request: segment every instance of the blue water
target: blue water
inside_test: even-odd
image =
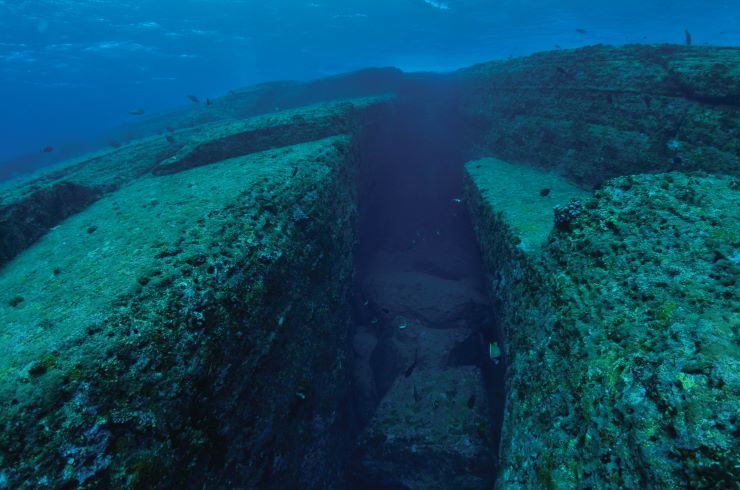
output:
[[[25,154],[36,155],[48,144],[61,151],[86,147],[101,131],[135,119],[128,112],[142,107],[148,115],[187,104],[186,94],[215,97],[233,88],[274,79],[309,79],[369,66],[396,66],[406,70],[449,70],[477,62],[559,48],[571,48],[593,43],[683,43],[685,27],[691,31],[695,44],[740,45],[740,0],[625,0],[617,2],[602,0],[305,0],[126,0],[0,0],[0,163]]]

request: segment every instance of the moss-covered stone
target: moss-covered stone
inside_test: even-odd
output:
[[[691,176],[681,173],[627,176],[611,180],[584,202],[568,229],[554,229],[540,248],[524,250],[516,245],[522,220],[507,209],[518,205],[485,190],[500,180],[472,163],[468,165],[467,195],[484,256],[494,276],[490,287],[502,311],[508,358],[506,411],[501,446],[500,488],[610,488],[731,488],[738,479],[737,408],[740,397],[738,378],[740,307],[740,267],[737,259],[740,248],[740,195],[732,186],[733,178],[718,176]],[[499,172],[507,167],[491,165],[489,172]]]
[[[240,157],[165,176],[142,177],[99,199],[84,211],[66,219],[0,271],[0,290],[5,296],[0,307],[0,405],[0,469],[12,488],[51,486],[166,488],[189,486],[297,487],[299,481],[317,488],[334,482],[345,453],[337,422],[347,387],[344,347],[347,341],[345,297],[352,275],[352,250],[355,240],[355,150],[350,137],[342,136]],[[16,296],[25,298],[21,305],[10,306]],[[296,220],[297,209],[307,219]]]

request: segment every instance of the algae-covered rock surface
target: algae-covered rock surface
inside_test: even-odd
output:
[[[315,140],[343,133],[355,133],[363,124],[376,117],[389,98],[384,96],[354,99],[339,100],[241,119],[227,119],[178,130],[173,129],[163,134],[135,140],[119,148],[98,151],[92,155],[61,163],[3,189],[0,199],[0,267],[46,233],[51,228],[69,216],[81,211],[101,197],[140,177],[152,173],[160,175],[256,152]]]
[[[536,251],[545,242],[553,227],[553,207],[561,203],[566,203],[573,199],[582,199],[590,194],[556,173],[546,172],[530,166],[512,163],[493,158],[486,158],[467,163],[467,172],[474,180],[478,192],[491,202],[495,203],[495,212],[502,214],[507,224],[512,229],[514,244],[523,251]]]
[[[528,57],[476,65],[457,74],[463,79],[461,111],[471,130],[471,153],[475,157],[492,155],[510,161],[529,163],[556,169],[569,178],[583,184],[596,185],[613,176],[647,172],[700,170],[740,175],[740,48],[666,45],[634,45],[620,48],[601,46],[541,53]]]
[[[0,351],[0,405],[0,473],[11,488],[68,487],[152,488],[257,486],[294,487],[299,481],[316,488],[334,481],[343,457],[337,426],[345,390],[344,349],[347,340],[345,298],[352,274],[352,249],[355,239],[355,150],[350,137],[340,136],[238,157],[165,176],[147,176],[128,183],[59,224],[0,271]]]
[[[493,161],[467,163],[467,197],[484,256],[493,275],[490,289],[501,310],[508,359],[506,412],[500,449],[501,463],[498,488],[734,488],[738,479],[737,415],[740,398],[740,334],[740,190],[734,177],[683,173],[623,176],[609,181],[592,195],[562,196],[559,203],[542,201],[540,208],[551,216],[550,234],[536,249],[517,246],[529,214],[527,202],[508,199],[497,184],[504,185],[513,167]],[[554,178],[539,170],[538,188]],[[553,226],[558,215],[565,226]]]

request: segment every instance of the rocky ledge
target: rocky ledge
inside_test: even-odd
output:
[[[558,171],[573,181],[586,185],[597,185],[607,178],[634,173],[701,170],[738,176],[740,171],[740,47],[691,47],[672,45],[632,45],[623,47],[597,46],[541,53],[528,57],[482,64],[457,73],[461,81],[461,112],[470,129],[471,159],[492,155],[508,161],[530,163]]]
[[[50,229],[68,217],[82,211],[102,197],[143,176],[150,174],[162,175],[243,155],[315,140],[343,133],[355,133],[378,114],[390,99],[383,96],[332,101],[298,108],[241,119],[224,119],[178,130],[169,127],[165,133],[134,140],[118,148],[109,149],[62,163],[16,183],[3,190],[0,200],[0,267],[36,241]]]
[[[321,105],[244,122],[217,123],[173,134],[174,143],[158,136],[46,174],[6,195],[4,240],[24,222],[12,209],[40,216],[56,211],[60,220],[45,220],[34,242],[16,249],[17,256],[0,270],[0,406],[0,482],[11,488],[124,488],[223,487],[321,488],[335,484],[348,451],[344,430],[349,386],[346,350],[348,344],[347,293],[352,281],[356,215],[357,130],[361,129],[363,108],[378,107],[380,100],[358,100]],[[33,196],[67,186],[95,189],[71,214]],[[182,141],[180,164],[151,174]],[[216,144],[217,151],[207,151],[206,143]],[[332,137],[332,131],[351,131]],[[197,161],[187,158],[200,151]]]
[[[610,180],[594,193],[585,193],[560,176],[530,167],[487,159],[466,164],[466,194],[484,256],[491,273],[491,292],[501,311],[508,359],[506,412],[500,449],[501,463],[497,488],[732,488],[738,480],[737,409],[740,398],[740,214],[740,182],[731,176],[672,173],[624,176]]]

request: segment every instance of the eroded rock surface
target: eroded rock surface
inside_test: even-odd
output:
[[[355,148],[349,135],[234,158],[166,176],[146,176],[132,181],[63,221],[0,271],[0,349],[4,353],[0,360],[0,473],[11,488],[82,486],[132,488],[212,486],[219,487],[323,487],[336,484],[347,445],[340,411],[348,395],[346,298],[353,271],[352,250],[355,240]]]
[[[68,217],[81,211],[101,197],[149,173],[159,175],[170,174],[187,169],[257,152],[312,141],[339,134],[354,134],[371,119],[376,117],[389,98],[384,96],[358,99],[340,100],[245,119],[218,121],[134,140],[118,148],[104,150],[51,167],[4,188],[0,201],[0,266],[6,263],[45,234],[48,230]]]
[[[462,106],[463,115],[473,131],[470,137],[472,157],[495,156],[509,161],[530,163],[559,171],[579,184],[596,185],[613,176],[654,171],[699,170],[740,175],[740,48],[634,45],[619,48],[600,46],[541,53],[528,57],[482,64],[459,72],[464,84]]]
[[[619,177],[609,181],[589,198],[576,194],[570,204],[568,227],[545,226],[551,231],[533,248],[518,245],[541,233],[544,223],[525,219],[532,201],[518,200],[495,185],[507,181],[517,166],[490,161],[468,163],[467,194],[486,262],[495,274],[490,288],[501,308],[509,358],[506,412],[501,443],[502,467],[498,482],[499,488],[576,487],[732,488],[738,478],[737,409],[740,399],[738,329],[740,322],[740,190],[734,177],[673,173]],[[556,187],[561,179],[541,172],[536,187]],[[552,213],[554,202],[542,200],[538,213]]]

